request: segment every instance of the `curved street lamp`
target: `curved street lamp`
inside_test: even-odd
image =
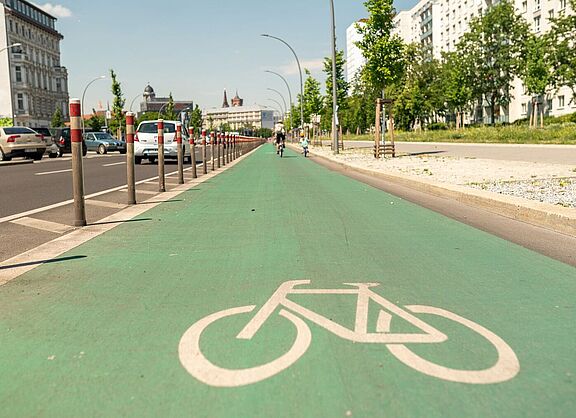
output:
[[[277,104],[280,110],[282,110],[282,106],[281,103],[276,100],[271,98],[267,98],[267,100],[271,101]],[[281,111],[280,113],[282,114],[282,119],[284,119],[284,112]]]
[[[134,101],[142,95],[142,93],[139,93],[138,95],[134,97],[130,103],[129,109],[131,113],[132,111],[132,107],[134,103]]]
[[[303,103],[304,99],[303,90],[303,79],[302,72],[299,60],[294,50],[287,42],[280,38],[267,34],[262,34],[261,36],[278,40],[287,46],[292,52],[295,56],[299,71],[300,81],[300,90],[301,94],[300,107],[300,125],[302,128],[304,124],[303,119],[304,119],[303,114]]]
[[[14,44],[1,48],[0,47],[0,52],[4,51],[5,50],[10,49],[14,47],[19,47],[23,45],[20,43],[14,43]]]
[[[271,88],[267,88],[267,90],[272,91],[278,94],[282,100],[282,101],[284,104],[284,112],[286,112],[288,108],[287,107],[286,102],[282,94],[277,90]]]
[[[334,154],[339,154],[338,141],[338,135],[339,131],[338,124],[338,117],[337,113],[338,109],[337,98],[337,88],[336,65],[336,28],[334,8],[334,4],[333,0],[330,0],[330,4],[332,24],[331,27],[332,31],[331,35],[332,41],[332,60],[333,102],[333,112],[332,125],[333,127],[332,132],[333,150]]]
[[[90,85],[99,80],[104,79],[107,77],[105,76],[99,76],[88,83],[84,89],[82,96],[81,104],[81,108],[82,132],[83,136],[85,132],[84,115],[84,99],[86,91]]]
[[[265,72],[275,75],[281,78],[286,85],[288,91],[290,104],[290,109],[289,118],[290,126],[292,123],[292,118],[293,118],[292,114],[292,110],[293,104],[291,90],[289,85],[286,79],[280,74],[276,72],[269,70],[265,70]]]

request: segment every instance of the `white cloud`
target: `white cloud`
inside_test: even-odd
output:
[[[44,5],[36,4],[35,5],[44,11],[57,18],[66,18],[72,16],[71,10],[61,5],[55,5],[51,3],[45,3]]]
[[[299,62],[302,68],[303,76],[305,69],[309,70],[313,73],[321,71],[323,68],[323,59],[317,59],[313,60],[306,60]],[[298,67],[295,61],[293,63],[279,67],[280,72],[287,76],[298,75]]]

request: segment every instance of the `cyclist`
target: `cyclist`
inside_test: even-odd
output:
[[[285,146],[285,136],[284,132],[281,130],[277,132],[276,137],[276,141],[275,141],[277,149],[277,154],[280,154],[282,157],[283,150]]]
[[[309,142],[307,136],[306,138],[305,134],[303,130],[300,134],[301,140],[300,139],[300,144],[302,147],[304,156],[307,157],[308,151]]]

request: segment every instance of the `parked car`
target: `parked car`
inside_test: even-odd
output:
[[[126,154],[126,146],[125,142],[117,139],[110,134],[105,132],[89,132],[84,134],[84,141],[89,151],[95,151],[99,154],[105,154],[111,151],[118,151],[122,154]]]
[[[144,121],[139,124],[134,138],[135,144],[135,160],[136,164],[141,164],[143,159],[148,159],[151,163],[155,162],[158,156],[158,128],[157,121]],[[176,127],[177,121],[164,121],[164,153],[165,159],[177,159],[178,151],[177,144],[175,138]],[[189,136],[187,129],[184,125],[182,128],[182,146],[184,150],[184,158],[186,162],[192,164],[192,158],[190,153]]]
[[[58,156],[61,157],[66,153],[71,153],[71,139],[70,128],[66,127],[62,128],[55,128],[51,129],[52,134],[59,148],[58,152]],[[82,155],[85,156],[87,152],[87,148],[85,142],[83,141],[82,149],[83,151]]]
[[[14,157],[21,157],[32,158],[35,160],[41,160],[46,149],[46,144],[44,141],[43,135],[38,133],[27,127],[2,127],[0,130],[0,160],[5,161],[9,161]]]
[[[49,155],[50,158],[54,158],[58,156],[59,148],[52,134],[48,128],[33,128],[34,131],[38,133],[43,135],[46,145],[46,149],[45,153]]]

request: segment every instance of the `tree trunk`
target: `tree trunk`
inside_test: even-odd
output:
[[[490,104],[491,112],[491,125],[494,126],[495,126],[495,100],[491,100]]]
[[[535,113],[535,103],[533,99],[531,103],[532,105],[530,111],[529,128],[532,129],[535,125],[534,119]]]

